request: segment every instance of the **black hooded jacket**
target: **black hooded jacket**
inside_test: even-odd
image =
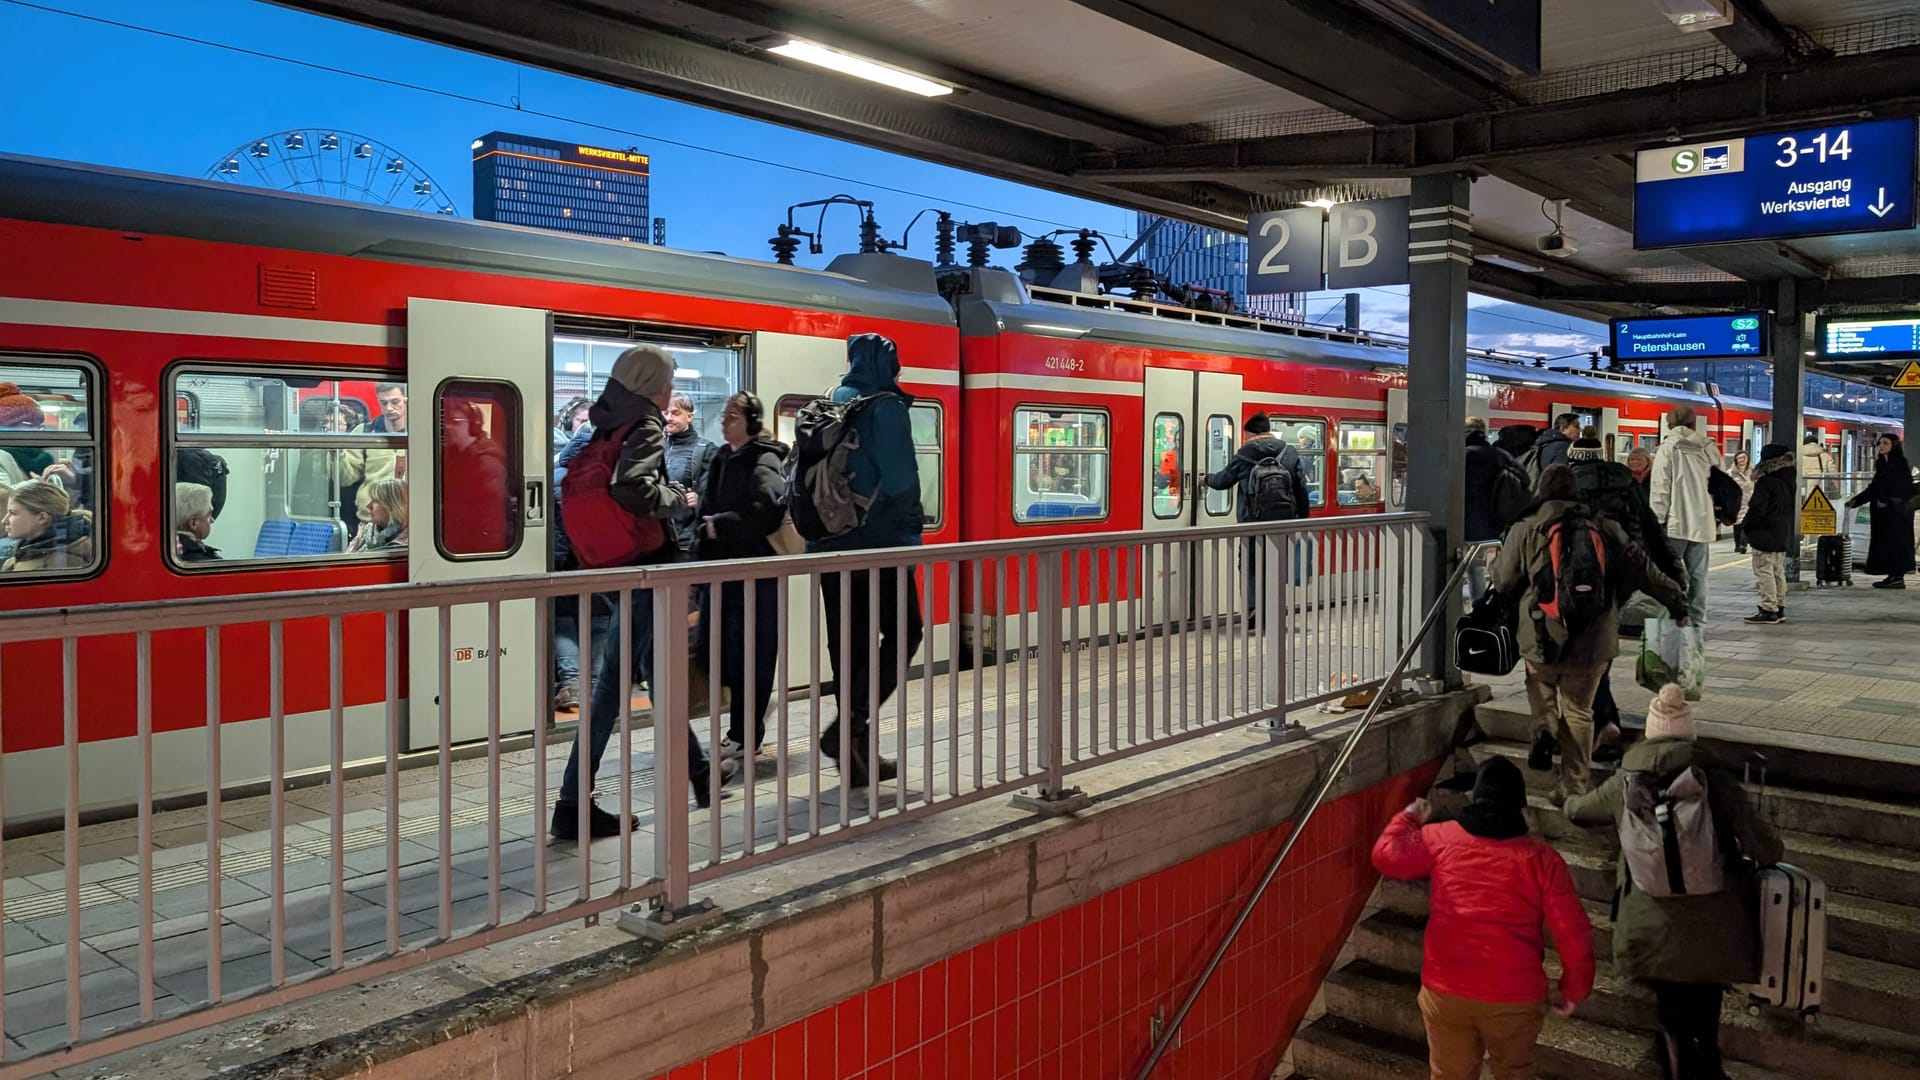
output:
[[[1766,553],[1784,553],[1791,548],[1794,530],[1794,518],[1797,511],[1794,454],[1790,446],[1774,444],[1763,448],[1760,462],[1753,471],[1754,485],[1743,523],[1749,545],[1756,551]]]
[[[703,560],[770,557],[776,554],[768,538],[779,527],[784,513],[784,464],[789,448],[763,434],[738,447],[720,446],[708,470],[698,516],[711,526],[711,536],[704,524],[698,529],[698,557]]]

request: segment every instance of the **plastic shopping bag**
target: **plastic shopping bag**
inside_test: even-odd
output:
[[[1680,684],[1688,701],[1700,701],[1705,680],[1706,666],[1704,638],[1699,627],[1680,627],[1669,618],[1649,618],[1644,625],[1641,648],[1636,666],[1636,683],[1656,694],[1668,682]]]

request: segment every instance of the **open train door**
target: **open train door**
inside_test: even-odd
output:
[[[1597,429],[1603,447],[1618,445],[1620,428],[1619,409],[1612,407],[1598,407],[1590,405],[1576,405],[1568,403],[1555,403],[1552,407],[1552,416],[1558,416],[1564,413],[1574,413],[1579,419],[1579,425],[1582,430],[1590,426]],[[1553,417],[1549,417],[1546,423],[1550,428]],[[1704,425],[1705,421],[1699,420],[1697,426]],[[1624,459],[1624,451],[1619,454],[1619,459]]]
[[[1241,376],[1233,374],[1150,367],[1145,370],[1144,405],[1147,435],[1142,520],[1144,531],[1173,531],[1192,527],[1232,525],[1236,520],[1237,492],[1211,492],[1205,485],[1206,472],[1224,467],[1239,447],[1242,404]],[[1152,622],[1166,624],[1238,609],[1240,592],[1238,555],[1209,564],[1223,570],[1221,580],[1200,572],[1197,549],[1181,560],[1156,551],[1153,556],[1154,576],[1145,583]]]
[[[407,325],[407,364],[413,405],[408,433],[410,529],[409,578],[417,583],[547,573],[551,545],[547,525],[550,442],[551,312],[542,310],[409,298]],[[444,646],[437,611],[414,611],[410,617],[408,746],[415,749],[439,745],[443,666],[452,742],[487,737],[488,621],[485,604],[451,607]],[[525,732],[547,719],[543,672],[537,670],[534,601],[503,602],[499,609],[500,718],[503,733]]]

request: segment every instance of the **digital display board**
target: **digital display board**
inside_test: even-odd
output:
[[[1727,314],[1615,319],[1612,323],[1613,356],[1621,360],[1702,359],[1749,358],[1767,355],[1766,319],[1757,311]]]
[[[1642,249],[1821,235],[1912,229],[1916,222],[1916,121],[1910,117],[1644,149],[1636,153],[1634,245]]]
[[[1898,313],[1866,316],[1829,316],[1821,318],[1818,329],[1822,355],[1835,358],[1901,358],[1920,357],[1920,313]]]

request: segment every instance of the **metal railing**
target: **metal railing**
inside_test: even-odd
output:
[[[1311,819],[1330,796],[1355,750],[1444,612],[1459,599],[1456,595],[1468,573],[1486,554],[1500,549],[1499,540],[1469,544],[1410,639],[1405,642],[1390,671],[1380,679],[1362,716],[1353,726],[1317,785],[1294,816],[1286,838],[1171,1019],[1160,1032],[1149,1055],[1137,1074],[1138,1080],[1147,1080],[1178,1034],[1181,1026],[1282,868]]]
[[[9,933],[0,975],[1,1079],[77,1063],[616,908],[685,926],[698,884],[983,799],[1026,791],[1043,810],[1077,805],[1070,778],[1092,767],[1236,726],[1285,723],[1286,713],[1398,677],[1416,635],[1424,514],[1397,514],[1202,530],[1133,532],[524,577],[21,612],[1,616],[0,903]],[[582,730],[597,696],[612,760],[566,784],[552,775],[585,740],[561,737],[547,692],[552,603],[567,597],[582,611]],[[690,738],[709,756],[723,742],[731,701],[742,702],[742,744],[766,743],[734,776],[709,766],[700,800]],[[619,817],[617,834],[569,848],[546,840],[567,819],[585,836],[594,794]],[[701,639],[707,641],[705,703],[687,718]],[[833,723],[864,683],[867,724]],[[871,769],[847,783],[862,742]],[[613,618],[603,636],[592,630],[596,607]]]

